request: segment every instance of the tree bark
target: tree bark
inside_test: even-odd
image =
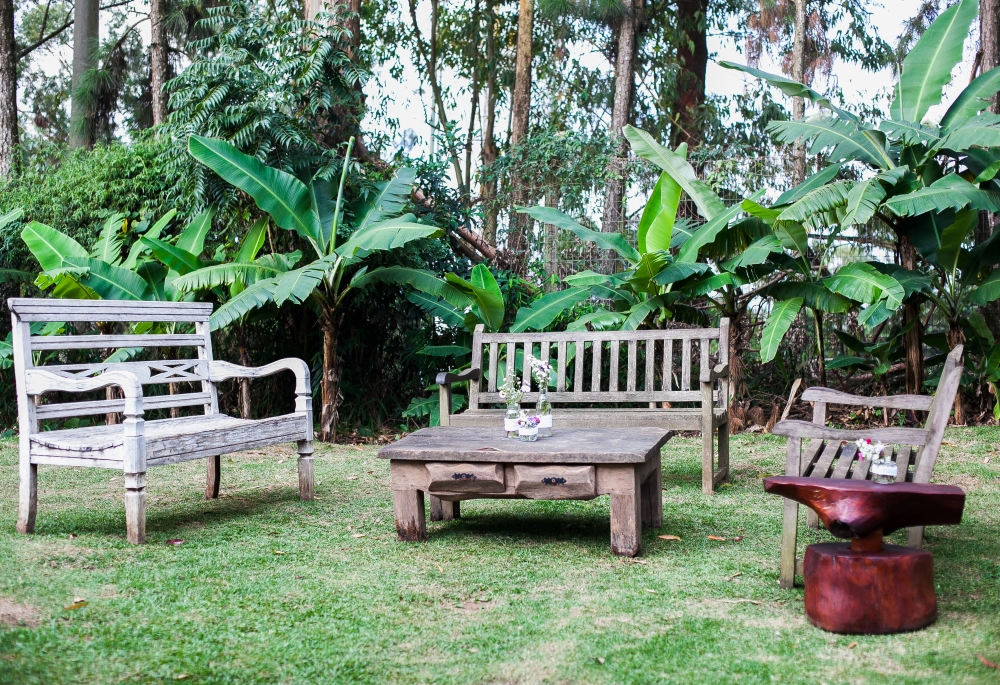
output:
[[[163,125],[167,117],[167,101],[168,97],[163,88],[167,78],[168,64],[167,65],[169,47],[166,28],[165,15],[165,6],[166,0],[150,0],[149,16],[151,37],[150,50],[150,73],[151,81],[153,126]]]
[[[533,18],[534,14],[534,0],[519,0],[519,10],[517,44],[515,67],[515,78],[512,96],[512,117],[509,150],[520,157],[528,135],[531,100]],[[507,241],[508,267],[514,272],[522,276],[526,274],[528,255],[528,231],[532,222],[528,215],[516,213],[515,207],[528,205],[529,191],[527,187],[529,180],[520,173],[516,165],[511,181],[512,185],[511,228]]]
[[[793,34],[792,79],[804,84],[805,74],[805,58],[806,0],[796,0]],[[802,140],[793,144],[793,184],[797,185],[803,182],[806,176],[806,152]],[[793,119],[800,120],[804,118],[805,112],[805,102],[803,97],[792,97],[792,111]]]
[[[337,351],[339,327],[343,315],[332,312],[326,312],[321,322],[323,334],[323,375],[321,381],[321,395],[320,440],[324,442],[335,442],[340,396],[339,388],[341,372],[341,367]]]
[[[825,346],[823,337],[824,333],[823,324],[823,312],[817,310],[813,310],[817,340],[817,354],[818,368],[820,376],[820,384],[823,388],[827,386],[827,379],[825,363]]]
[[[631,120],[634,91],[635,64],[637,53],[637,26],[641,0],[623,0],[624,13],[619,22],[617,37],[617,51],[615,67],[615,86],[611,125],[613,155],[609,162],[608,175],[602,221],[602,232],[621,232],[624,222],[623,200],[626,182],[629,145],[623,134],[623,128]],[[602,270],[606,273],[616,272],[617,256],[615,251],[605,251]]]
[[[966,425],[967,422],[965,414],[964,402],[962,394],[962,386],[960,384],[955,396],[953,421],[955,425]],[[951,322],[947,337],[948,343],[950,349],[954,349],[957,345],[962,344],[965,340],[964,332],[961,326],[958,322]]]
[[[904,305],[903,313],[904,321],[904,326],[913,322],[912,328],[904,334],[905,368],[905,385],[907,394],[921,394],[924,379],[922,349],[922,330],[919,304],[911,297]],[[917,253],[915,247],[905,233],[900,236],[899,245],[900,264],[904,268],[910,270],[917,270]]]
[[[86,73],[95,67],[99,35],[99,0],[76,0],[74,11],[74,37],[72,75],[71,116],[69,143],[71,148],[92,147],[94,142],[94,131],[93,112],[80,92]]]
[[[490,168],[499,155],[495,140],[496,92],[497,81],[496,76],[496,61],[497,57],[495,40],[496,22],[493,0],[487,0],[486,8],[487,18],[486,46],[487,56],[487,87],[486,114],[481,147],[481,174],[485,179],[481,186],[481,199],[484,210],[483,230],[482,235],[485,242],[492,247],[496,247],[497,220],[498,210],[496,204],[496,181],[488,177]]]
[[[1000,0],[980,0],[979,8],[980,30],[980,55],[981,73],[984,73],[1000,65]],[[996,114],[1000,114],[1000,95],[993,95],[990,111]]]
[[[239,378],[240,400],[240,408],[241,418],[247,420],[252,419],[251,378]],[[237,342],[238,346],[239,363],[243,366],[251,366],[246,337],[246,328],[241,324],[237,324],[236,329]]]
[[[13,0],[0,0],[0,178],[4,178],[17,171],[17,148],[19,140],[17,109],[17,61],[14,26],[15,9]]]
[[[674,146],[684,142],[694,149],[701,141],[703,120],[701,109],[705,99],[705,82],[708,59],[707,36],[707,0],[677,0],[677,27],[680,35],[678,40],[677,55],[680,67],[677,78],[677,94],[673,109],[673,129],[671,138]]]

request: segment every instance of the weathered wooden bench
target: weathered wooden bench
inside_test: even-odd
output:
[[[13,323],[13,350],[19,418],[20,477],[18,532],[34,532],[37,503],[37,469],[39,464],[117,469],[124,472],[127,539],[134,544],[145,541],[146,472],[148,467],[204,458],[208,458],[206,498],[219,496],[220,455],[286,442],[297,442],[300,498],[313,499],[313,428],[309,369],[303,360],[288,358],[260,367],[244,367],[213,359],[209,319],[213,305],[205,303],[142,302],[15,298],[8,300]],[[258,420],[244,420],[219,413],[216,383],[233,378],[259,378],[285,370],[295,374],[295,413]],[[57,361],[72,350],[96,350],[105,359],[112,350],[133,350],[137,348],[196,349],[194,358],[144,361],[107,361],[81,364],[59,363],[35,366],[35,353],[63,351]],[[128,322],[175,323],[165,330],[193,328],[193,332],[149,334],[111,334],[33,335],[29,327],[35,322],[100,323]],[[120,413],[124,414],[124,423],[42,431],[41,420]],[[42,399],[47,392],[79,393],[117,386],[123,398],[43,404]],[[143,421],[144,411],[178,407],[200,407],[202,415]],[[197,383],[200,391],[144,396],[143,385]]]
[[[728,404],[729,400],[729,319],[722,319],[718,328],[621,331],[593,331],[530,333],[485,333],[482,324],[474,330],[470,369],[458,374],[442,373],[436,378],[440,388],[440,421],[443,426],[501,426],[504,412],[498,390],[502,377],[515,377],[516,365],[505,363],[527,353],[546,362],[551,361],[556,377],[555,389],[547,394],[553,406],[554,432],[560,428],[645,427],[698,431],[702,433],[702,487],[705,494],[713,493],[714,486],[728,478],[729,464]],[[460,414],[451,414],[452,384],[469,381],[469,408]],[[522,367],[523,384],[533,389],[524,395],[524,403],[536,403],[539,395],[527,364]],[[718,432],[718,469],[714,464],[714,433]],[[440,505],[432,499],[432,512]]]
[[[857,396],[822,387],[810,388],[803,392],[801,400],[813,402],[813,421],[786,420],[774,425],[773,434],[787,437],[785,476],[869,480],[871,461],[856,459],[858,450],[853,441],[866,438],[885,443],[886,451],[897,464],[896,482],[929,483],[958,388],[961,382],[963,346],[958,345],[947,356],[935,396],[905,395],[878,397]],[[890,427],[855,430],[836,429],[826,426],[826,410],[828,404],[929,412],[923,428]],[[795,575],[802,575],[802,560],[796,558],[799,503],[786,498],[784,505],[779,582],[782,588],[793,588]],[[922,545],[923,526],[915,526],[908,529],[908,546],[918,548]],[[807,521],[812,528],[818,526],[816,513],[810,510]],[[803,450],[802,439],[810,439]]]

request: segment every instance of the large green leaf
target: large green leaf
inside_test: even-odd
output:
[[[706,273],[711,270],[711,265],[701,262],[675,262],[659,272],[653,279],[654,283],[664,286],[684,280],[694,275]]]
[[[971,295],[973,301],[981,306],[1000,298],[1000,268],[992,271],[988,277],[978,285]]]
[[[116,266],[121,264],[121,252],[125,236],[121,233],[122,223],[125,218],[125,214],[115,213],[108,217],[102,229],[99,239],[90,252],[92,257]]]
[[[406,206],[414,182],[416,178],[416,171],[410,167],[401,167],[396,172],[392,179],[376,185],[376,194],[358,210],[358,231],[384,220],[398,216]]]
[[[685,285],[679,289],[692,297],[696,297],[716,291],[728,285],[734,285],[734,278],[732,274],[728,273],[721,273],[719,274],[714,274],[706,278]]]
[[[484,264],[478,264],[471,270],[470,281],[475,299],[474,307],[483,319],[489,331],[498,331],[502,325],[505,312],[503,296],[499,286],[489,269]]]
[[[627,318],[622,324],[620,330],[637,330],[653,312],[666,305],[666,303],[662,296],[656,296],[641,302],[630,309]]]
[[[860,127],[852,122],[832,117],[814,117],[805,120],[787,121],[771,121],[766,128],[774,137],[777,142],[791,144],[800,140],[811,141],[809,151],[815,155],[825,149],[829,149],[829,159],[834,162],[845,160],[859,160],[883,169],[889,169],[895,166],[886,147],[884,132]]]
[[[572,286],[587,287],[594,285],[607,283],[622,284],[621,280],[614,276],[597,273],[591,270],[585,270],[574,274],[570,274],[563,279],[566,283]]]
[[[824,185],[833,180],[842,168],[842,164],[838,163],[826,167],[823,169],[814,173],[807,178],[799,185],[782,193],[775,202],[775,206],[779,206],[792,203],[811,191]]]
[[[775,230],[775,235],[786,249],[797,251],[801,255],[805,255],[809,253],[808,234],[804,226],[800,222],[784,221],[776,223]]]
[[[899,141],[908,146],[922,145],[926,147],[931,147],[936,145],[941,135],[940,126],[929,125],[906,121],[896,121],[885,119],[880,122],[879,129],[887,134],[893,141]]]
[[[203,264],[195,255],[181,248],[157,239],[143,236],[139,239],[149,247],[155,256],[177,274],[184,275],[202,268]]]
[[[373,283],[378,282],[409,286],[419,291],[437,298],[442,298],[454,307],[462,310],[473,305],[473,299],[457,287],[428,271],[398,266],[378,268],[367,272],[353,283],[354,287],[363,288]]]
[[[1000,194],[994,191],[983,191],[957,174],[946,174],[929,186],[921,188],[914,192],[891,197],[882,204],[897,216],[913,216],[929,213],[936,213],[951,209],[959,210],[971,205],[972,209],[994,212],[1000,211]]]
[[[978,226],[979,212],[971,210],[964,210],[956,213],[955,221],[944,229],[941,233],[940,244],[936,251],[936,259],[940,266],[951,275],[957,270],[962,251],[962,246],[968,236]]]
[[[853,306],[851,300],[816,283],[793,281],[789,280],[774,285],[767,289],[764,293],[778,300],[794,299],[796,297],[803,299],[804,306],[827,313],[847,313]]]
[[[629,142],[634,153],[652,162],[669,174],[694,202],[702,216],[707,220],[711,220],[726,210],[724,203],[710,186],[697,178],[693,168],[682,155],[676,153],[661,145],[648,133],[627,124],[623,129],[623,133]]]
[[[712,243],[716,238],[719,232],[726,228],[731,220],[735,218],[742,210],[741,203],[736,203],[717,215],[696,231],[680,248],[675,259],[676,262],[697,262],[699,250],[705,245]],[[751,199],[756,199],[764,192],[759,190]]]
[[[614,251],[627,261],[633,263],[639,260],[641,254],[627,242],[624,236],[619,233],[605,233],[586,228],[567,215],[555,208],[540,206],[525,208],[517,208],[518,213],[526,213],[538,221],[571,231],[579,238],[587,242],[592,242],[602,249]]]
[[[273,290],[273,300],[278,307],[288,300],[295,304],[300,304],[306,300],[320,284],[324,277],[333,269],[337,268],[338,258],[334,256],[329,256],[310,263],[305,266],[288,272],[276,278]]]
[[[278,275],[288,270],[253,262],[229,262],[201,268],[181,276],[173,280],[173,286],[181,291],[188,292],[204,290],[209,290],[222,285],[230,285],[237,282],[250,280],[247,276],[252,275],[254,281]]]
[[[955,127],[940,143],[940,148],[949,150],[962,151],[975,147],[986,148],[992,148],[1000,146],[1000,117],[992,114],[983,114],[967,121],[963,125]]]
[[[322,229],[319,223],[319,218],[313,210],[310,192],[306,185],[287,172],[269,167],[253,157],[244,154],[225,141],[197,136],[190,136],[188,148],[194,158],[214,171],[226,181],[247,193],[254,199],[259,208],[271,215],[277,225],[287,230],[294,231],[312,243],[318,254],[325,253]]]
[[[131,247],[128,256],[121,265],[122,267],[133,271],[138,265],[139,258],[144,252],[148,250],[148,247],[140,241],[136,240]],[[143,234],[147,238],[158,238],[160,234],[166,227],[177,213],[177,209],[171,209]]]
[[[433,316],[440,318],[447,325],[452,327],[462,325],[464,321],[463,314],[453,306],[446,302],[438,298],[426,294],[422,292],[411,291],[407,293],[407,299],[421,308]]]
[[[881,201],[885,199],[887,192],[877,177],[855,185],[848,193],[845,213],[841,223],[842,227],[857,224],[865,224],[874,216]]]
[[[774,302],[772,310],[762,331],[761,338],[760,354],[762,363],[768,363],[776,356],[780,343],[798,314],[803,304],[803,298],[798,297],[788,300]]]
[[[897,121],[921,122],[929,108],[940,103],[944,86],[951,82],[952,71],[962,58],[964,45],[972,20],[977,16],[978,0],[963,0],[944,11],[926,30],[904,59],[899,79],[895,88],[895,97],[890,107],[890,118]]]
[[[824,279],[824,283],[830,290],[856,301],[866,304],[873,304],[881,299],[886,299],[888,308],[895,310],[900,306],[905,296],[905,292],[902,286],[892,277],[877,271],[872,265],[862,262],[854,262],[841,267],[834,275]]]
[[[994,67],[975,78],[959,95],[952,103],[941,120],[941,126],[947,129],[953,129],[961,126],[990,106],[993,97],[1000,89],[1000,67]]]
[[[400,217],[383,221],[355,231],[345,243],[335,249],[338,254],[348,257],[354,256],[359,250],[373,251],[378,250],[392,250],[403,246],[412,241],[425,238],[434,238],[443,235],[443,230],[433,226],[417,223],[414,215],[408,214]]]
[[[204,249],[204,244],[207,236],[210,231],[212,222],[217,210],[213,207],[197,215],[185,229],[178,238],[176,242],[177,248],[185,251],[196,257],[200,256]]]
[[[613,312],[603,309],[598,309],[583,315],[568,325],[566,331],[582,331],[587,330],[588,324],[594,331],[614,329],[622,324],[626,318],[625,315],[619,312]]]
[[[0,269],[0,284],[7,283],[29,283],[33,281],[35,277],[34,274],[24,271],[12,269]]]
[[[258,281],[232,298],[217,309],[210,317],[210,326],[212,330],[221,329],[242,318],[252,311],[274,301],[274,292],[277,281],[276,277]]]
[[[235,262],[251,262],[256,258],[258,253],[265,243],[267,232],[267,227],[269,222],[267,217],[261,217],[244,236],[241,247],[235,258]]]
[[[847,204],[849,193],[852,187],[852,183],[847,181],[838,181],[819,187],[807,193],[794,203],[782,211],[778,217],[779,221],[787,221],[802,222],[818,214],[825,213]]]
[[[681,194],[681,188],[667,172],[662,172],[642,213],[637,231],[638,250],[642,253],[666,250],[670,248],[672,233]]]
[[[14,208],[14,209],[0,216],[0,229],[1,229],[12,223],[21,219],[24,213],[23,209],[19,208]]]
[[[725,61],[719,61],[718,64],[724,68],[742,71],[761,79],[778,88],[785,95],[791,97],[801,97],[809,100],[815,104],[833,111],[843,118],[857,122],[857,117],[851,113],[837,107],[830,102],[828,98],[801,83],[782,76],[769,73],[747,66]]]
[[[527,330],[542,330],[549,325],[560,315],[576,304],[589,296],[589,288],[578,287],[547,294],[535,301],[530,306],[520,308],[517,313],[515,321],[511,328],[511,332],[521,332]]]
[[[71,257],[82,259],[90,258],[88,252],[74,239],[46,225],[36,222],[31,222],[22,229],[21,236],[28,248],[39,263],[43,271],[54,271],[62,267],[65,259]]]
[[[82,285],[92,290],[105,300],[153,300],[154,296],[149,286],[143,278],[134,272],[88,257],[69,256],[64,260],[67,265],[77,268],[89,270],[87,275],[79,279]]]
[[[742,252],[735,257],[723,264],[724,268],[731,270],[738,268],[744,268],[765,262],[772,253],[781,253],[784,248],[777,236],[770,234],[762,237],[753,242]]]

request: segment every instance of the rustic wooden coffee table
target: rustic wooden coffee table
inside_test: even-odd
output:
[[[659,527],[662,523],[660,450],[673,433],[657,428],[599,429],[556,429],[553,436],[532,442],[507,439],[501,426],[493,427],[436,427],[421,429],[378,451],[379,458],[389,459],[396,526],[400,541],[427,540],[423,493],[431,495],[432,518],[450,519],[459,516],[459,500],[487,498],[521,498],[545,500],[591,499],[604,494],[611,495],[611,549],[616,555],[635,556],[641,550],[641,526]]]

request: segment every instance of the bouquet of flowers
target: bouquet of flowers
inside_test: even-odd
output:
[[[547,388],[550,382],[552,367],[550,363],[542,361],[529,355],[525,362],[530,366],[532,375],[538,384],[540,389],[543,390]]]
[[[874,442],[869,438],[864,439],[860,439],[855,442],[858,448],[858,459],[867,459],[875,463],[881,463],[885,461],[883,457],[885,446],[882,442]]]
[[[500,399],[505,402],[508,406],[512,406],[519,405],[523,397],[524,393],[530,390],[527,386],[522,386],[517,378],[510,377],[506,379],[504,383],[498,388]]]
[[[540,421],[539,417],[531,415],[524,415],[518,419],[519,427],[527,429],[535,428],[539,425]]]

